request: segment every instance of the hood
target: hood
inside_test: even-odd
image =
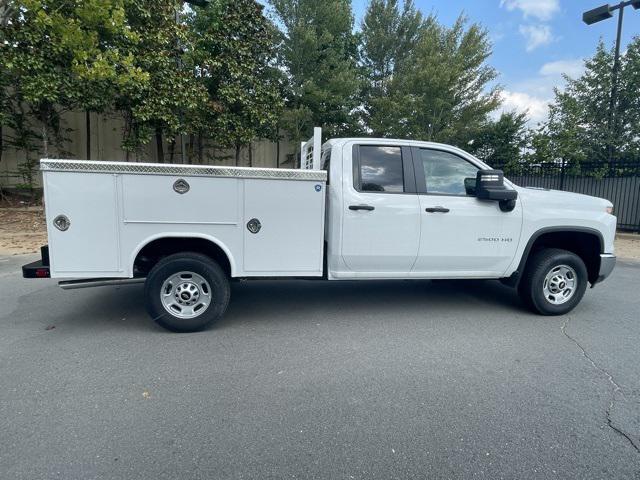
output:
[[[608,207],[614,206],[610,201],[605,199],[581,194],[563,191],[528,187],[515,187],[525,203],[542,204],[560,206],[570,208],[575,208],[594,209],[603,211]]]

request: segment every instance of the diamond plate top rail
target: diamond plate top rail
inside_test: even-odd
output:
[[[77,160],[41,159],[40,164],[40,171],[59,171],[97,173],[128,174],[161,175],[196,176],[238,178],[326,181],[327,175],[326,171],[287,169],[241,167],[181,165],[98,161]]]

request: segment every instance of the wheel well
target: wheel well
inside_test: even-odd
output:
[[[602,240],[597,234],[593,233],[578,231],[553,231],[539,235],[533,242],[526,252],[526,262],[536,252],[545,248],[558,248],[573,252],[583,260],[587,269],[589,282],[593,283],[597,280],[599,273],[602,249]],[[519,271],[521,274],[527,266],[524,258]]]
[[[153,266],[161,259],[172,254],[184,252],[192,252],[204,254],[214,260],[226,274],[227,276],[231,277],[231,267],[229,259],[227,255],[221,247],[209,240],[200,238],[178,237],[166,237],[151,241],[139,251],[134,261],[133,268],[135,276],[146,276]]]

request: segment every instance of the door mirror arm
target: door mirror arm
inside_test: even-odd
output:
[[[499,206],[502,212],[510,212],[514,210],[516,205],[516,201],[517,200],[514,199],[510,200],[503,200],[499,201]]]

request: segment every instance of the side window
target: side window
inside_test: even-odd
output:
[[[456,195],[473,195],[471,188],[475,186],[475,180],[479,168],[459,156],[447,152],[435,150],[420,149],[420,161],[424,170],[424,174],[426,182],[426,193]],[[466,184],[469,189],[464,186]]]
[[[358,176],[355,183],[358,190],[364,192],[376,192],[399,193],[404,192],[404,177],[401,147],[385,146],[369,146],[361,145],[359,148],[359,171],[356,172]]]

